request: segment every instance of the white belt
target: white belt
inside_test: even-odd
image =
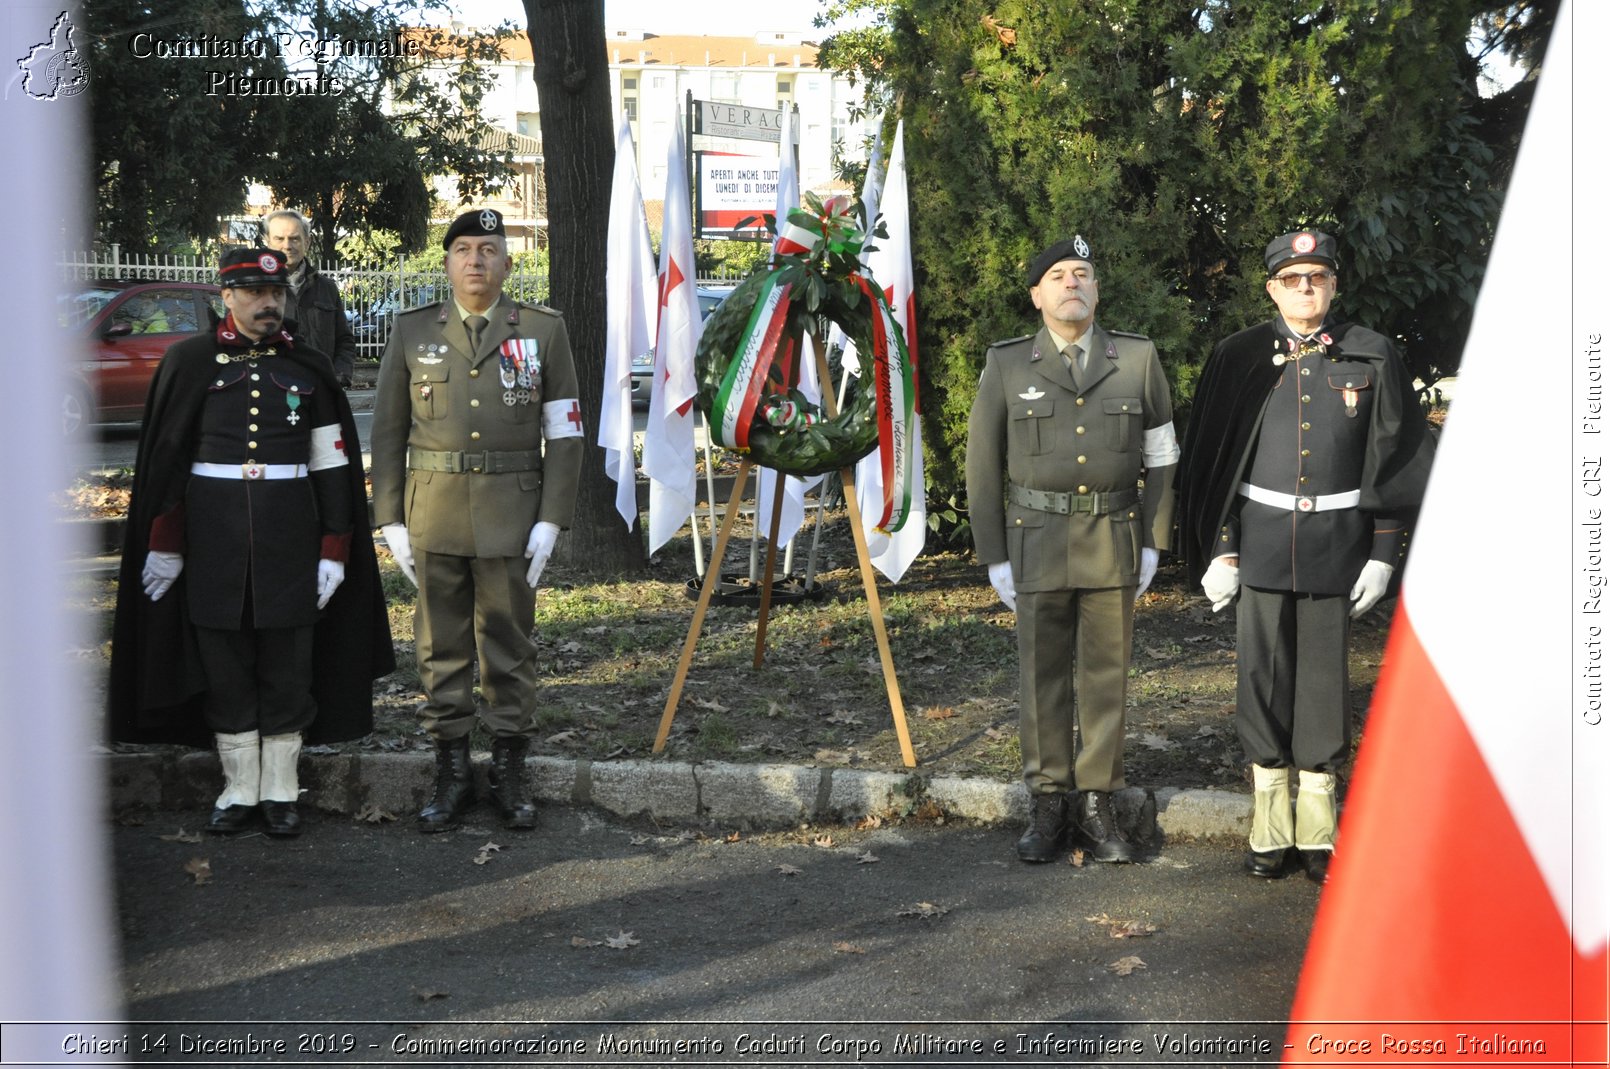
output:
[[[1356,490],[1326,495],[1308,496],[1279,493],[1243,482],[1238,488],[1239,494],[1258,503],[1291,511],[1308,512],[1325,511],[1355,507],[1361,501],[1361,490]]]
[[[307,464],[266,464],[256,463],[230,464],[194,462],[191,468],[192,474],[206,477],[254,481],[305,478],[308,473]]]

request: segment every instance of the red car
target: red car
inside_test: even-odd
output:
[[[78,341],[78,351],[61,399],[61,423],[64,435],[77,435],[88,422],[141,420],[151,377],[168,346],[211,325],[210,313],[222,316],[223,308],[216,285],[179,282],[137,282],[122,280],[86,280],[58,298],[58,319],[65,330]]]

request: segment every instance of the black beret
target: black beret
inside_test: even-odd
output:
[[[1070,259],[1092,262],[1090,248],[1081,236],[1075,234],[1074,238],[1061,240],[1047,248],[1030,261],[1027,271],[1027,283],[1030,288],[1036,286],[1045,273],[1055,264]]]
[[[289,280],[285,262],[281,253],[262,247],[232,249],[222,255],[219,267],[219,286],[224,287],[257,286],[271,285],[288,286]]]
[[[446,231],[442,243],[444,250],[449,249],[456,238],[468,234],[476,236],[489,235],[506,236],[502,214],[490,208],[464,212],[454,219]]]
[[[1324,264],[1335,271],[1337,265],[1335,240],[1329,235],[1316,230],[1309,230],[1285,234],[1272,240],[1265,249],[1265,260],[1268,273],[1272,278],[1282,267],[1294,262],[1312,262]]]

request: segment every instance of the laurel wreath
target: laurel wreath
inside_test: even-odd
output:
[[[805,208],[791,210],[788,221],[815,234],[815,245],[805,254],[776,256],[770,264],[757,267],[707,319],[696,354],[697,403],[708,418],[767,277],[775,274],[779,284],[793,284],[786,334],[798,340],[807,332],[818,333],[823,321],[839,326],[861,355],[873,352],[873,309],[854,277],[861,269],[859,258],[865,238],[848,209],[848,202],[837,197],[825,203],[807,193]],[[760,405],[792,403],[810,419],[777,428],[757,419],[749,432],[750,455],[757,463],[788,475],[813,476],[849,467],[876,448],[878,439],[874,388],[869,374],[850,378],[841,411],[832,419],[795,389],[770,378]],[[830,359],[830,371],[838,373],[840,361]]]

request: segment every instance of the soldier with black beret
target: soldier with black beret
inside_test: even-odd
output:
[[[114,738],[127,742],[196,741],[212,733],[226,780],[206,830],[217,833],[245,830],[261,817],[270,835],[299,834],[297,761],[303,741],[330,742],[360,737],[372,727],[371,682],[393,668],[389,628],[367,524],[363,472],[348,452],[358,440],[350,409],[324,354],[296,344],[283,325],[288,268],[278,253],[265,248],[231,250],[220,259],[219,282],[227,315],[215,328],[171,346],[152,381],[138,454],[118,594],[110,694]]]
[[[1351,739],[1347,653],[1348,624],[1381,599],[1406,550],[1410,519],[1423,495],[1432,448],[1410,376],[1390,339],[1331,314],[1338,287],[1336,242],[1323,231],[1301,230],[1274,238],[1265,249],[1266,290],[1279,315],[1221,341],[1204,366],[1184,443],[1180,481],[1181,553],[1217,612],[1237,598],[1237,726],[1252,768],[1255,809],[1245,866],[1256,877],[1284,876],[1294,850],[1310,880],[1324,883],[1335,846],[1337,773],[1349,754]],[[1292,768],[1299,772],[1295,810],[1290,795]]]
[[[1124,716],[1135,601],[1150,583],[1172,528],[1173,480],[1177,454],[1169,388],[1155,346],[1144,336],[1103,329],[1094,322],[1100,291],[1091,252],[1082,236],[1046,247],[1028,266],[1026,285],[1043,322],[1038,333],[993,344],[988,351],[970,417],[966,469],[974,546],[1004,604],[1016,610],[1020,669],[1020,736],[1024,774],[1031,801],[1030,825],[1016,847],[1022,861],[1052,861],[1068,836],[1070,800],[1074,835],[1096,861],[1133,862],[1138,851],[1115,818],[1111,793],[1125,786],[1123,759]]]
[[[501,291],[511,266],[502,216],[493,209],[465,211],[450,224],[443,241],[451,299],[402,314],[388,341],[379,372],[372,440],[374,518],[402,570],[418,587],[415,622],[417,660],[425,697],[420,716],[437,749],[435,793],[417,817],[418,830],[437,833],[457,826],[474,799],[469,738],[478,716],[492,736],[491,799],[507,827],[526,830],[536,825],[536,806],[525,785],[525,764],[536,711],[535,591],[559,532],[573,517],[583,444],[577,379],[564,322],[553,309],[514,301]],[[484,706],[477,708],[475,678],[477,666]]]

